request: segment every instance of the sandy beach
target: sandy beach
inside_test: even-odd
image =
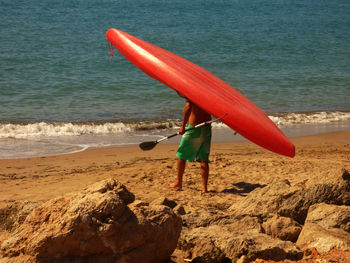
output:
[[[183,191],[172,191],[165,186],[174,180],[176,173],[176,154],[177,145],[159,145],[150,151],[142,151],[137,147],[91,149],[78,153],[46,157],[6,160],[0,160],[0,203],[1,207],[20,201],[42,202],[66,193],[80,190],[86,186],[103,179],[112,177],[124,184],[134,193],[138,199],[149,201],[159,196],[165,196],[176,200],[186,206],[198,206],[197,202],[202,200],[206,202],[223,203],[228,205],[248,193],[248,189],[237,189],[236,183],[244,183],[251,188],[285,178],[295,185],[309,179],[322,181],[323,175],[336,174],[343,168],[350,168],[350,131],[336,132],[290,139],[296,145],[296,154],[295,158],[284,157],[270,152],[249,142],[212,143],[209,185],[209,195],[200,195],[201,185],[198,163],[188,163],[185,174]]]
[[[176,158],[175,153],[178,145],[172,144],[159,145],[151,151],[142,151],[137,147],[91,149],[78,153],[47,157],[7,160],[0,160],[0,209],[12,204],[25,201],[36,202],[42,202],[70,192],[78,191],[95,182],[108,178],[115,178],[127,187],[140,200],[150,202],[159,197],[166,197],[183,206],[187,212],[197,212],[204,211],[215,214],[219,214],[235,203],[241,201],[254,189],[272,184],[277,180],[288,179],[291,185],[311,185],[317,182],[323,182],[335,175],[340,175],[342,168],[350,170],[350,131],[335,132],[290,139],[296,146],[296,158],[283,157],[263,149],[249,142],[212,143],[208,194],[201,194],[201,183],[198,163],[188,163],[184,178],[183,191],[176,191],[168,188],[167,184],[172,182],[176,175]],[[0,233],[0,242],[10,234],[3,229]]]

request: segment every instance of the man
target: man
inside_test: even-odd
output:
[[[211,126],[208,125],[194,129],[185,133],[186,124],[189,123],[188,129],[198,124],[211,120],[211,115],[201,109],[187,99],[186,102],[183,115],[183,119],[179,134],[183,135],[177,153],[178,160],[177,161],[177,177],[174,183],[168,185],[169,188],[173,188],[177,190],[182,190],[182,180],[186,165],[186,161],[193,161],[195,160],[201,163],[202,188],[202,192],[206,194],[209,174],[209,158],[211,138]]]

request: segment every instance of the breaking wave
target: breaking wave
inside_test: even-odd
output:
[[[5,123],[0,124],[0,138],[9,138],[22,139],[40,137],[70,136],[89,135],[98,135],[117,134],[155,130],[161,130],[179,127],[179,123],[176,121],[166,121],[162,122],[149,122],[127,123],[118,122],[118,123],[109,122],[103,123],[48,123],[44,122],[36,123],[19,124]]]
[[[0,138],[10,138],[23,139],[33,137],[42,137],[65,136],[75,136],[89,134],[106,134],[121,133],[130,131],[130,129],[122,123],[104,123],[100,124],[88,123],[51,123],[42,122],[38,123],[18,124],[0,124]]]
[[[337,111],[333,112],[315,112],[287,113],[277,114],[273,116],[269,116],[274,123],[279,126],[299,124],[322,124],[335,122],[350,121],[350,112],[344,112]]]
[[[92,135],[99,135],[118,134],[151,131],[155,131],[180,128],[181,120],[165,120],[163,121],[129,122],[82,123],[73,123],[69,122],[53,123],[42,122],[36,123],[17,124],[9,123],[0,123],[0,138],[9,138],[22,139],[42,137],[67,136]],[[350,112],[343,112],[338,111],[334,112],[287,113],[272,114],[268,117],[278,126],[285,126],[299,124],[320,124],[336,122],[350,121]],[[221,123],[214,123],[213,127],[225,127],[225,125]]]

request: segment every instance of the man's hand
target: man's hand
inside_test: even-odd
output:
[[[183,135],[185,132],[185,127],[183,126],[181,126],[179,132],[180,135]]]

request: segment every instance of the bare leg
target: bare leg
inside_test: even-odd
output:
[[[185,168],[186,164],[186,161],[179,158],[178,157],[177,164],[177,177],[175,182],[171,184],[168,185],[169,188],[173,188],[177,190],[181,190],[182,188],[182,181]]]
[[[207,160],[205,159],[201,159],[201,169],[202,183],[203,187],[202,188],[202,192],[204,193],[208,192],[207,187],[208,180],[209,174],[209,165]]]

